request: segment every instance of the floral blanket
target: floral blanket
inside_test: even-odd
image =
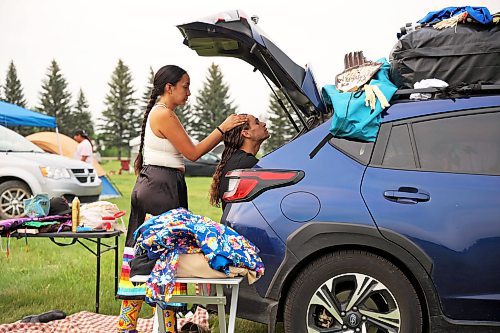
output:
[[[158,216],[153,217],[143,224],[134,234],[137,240],[136,247],[136,256],[146,252],[149,258],[157,260],[146,285],[146,294],[145,301],[151,305],[158,304],[163,308],[167,308],[175,284],[176,270],[180,254],[203,252],[211,268],[230,274],[229,266],[243,267],[255,272],[257,279],[264,274],[264,266],[261,259],[258,255],[259,249],[248,240],[229,227],[220,224],[204,216],[194,214],[183,208],[171,210]]]

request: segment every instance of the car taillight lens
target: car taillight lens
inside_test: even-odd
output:
[[[263,169],[242,169],[229,172],[226,175],[229,179],[228,191],[224,193],[223,198],[224,202],[239,202],[251,200],[263,192],[270,189],[280,187],[292,185],[298,183],[305,175],[303,171],[297,170],[285,170]]]

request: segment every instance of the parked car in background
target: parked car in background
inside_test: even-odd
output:
[[[251,18],[235,10],[178,26],[185,38],[184,43],[202,56],[231,56],[244,60],[279,87],[302,120],[295,124],[300,131],[292,141],[261,158],[256,169],[231,172],[227,176],[231,179],[225,199],[228,203],[220,220],[248,238],[258,247],[266,269],[265,274],[254,284],[241,283],[237,316],[266,324],[273,333],[276,321],[283,321],[286,333],[340,332],[351,333],[493,332],[500,331],[500,142],[500,87],[464,89],[467,95],[423,101],[409,101],[404,93],[383,115],[381,127],[375,143],[328,137],[331,112],[323,104],[310,67],[304,68],[296,64],[262,33]]]
[[[184,158],[185,168],[186,168],[185,173],[186,176],[199,176],[212,177],[218,164],[220,160],[216,154],[210,152],[200,157],[197,161],[194,162]]]
[[[70,202],[77,195],[82,203],[97,201],[101,192],[101,181],[92,165],[62,156],[46,153],[37,146],[22,136],[7,128],[0,126],[0,219],[6,219],[23,215],[23,200],[39,193],[47,193],[50,197],[63,196]]]

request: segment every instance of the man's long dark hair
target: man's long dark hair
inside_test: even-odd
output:
[[[187,73],[185,70],[175,65],[166,65],[159,69],[156,73],[154,77],[153,84],[153,89],[151,93],[150,100],[145,110],[142,124],[141,133],[141,140],[138,154],[136,159],[134,163],[134,169],[136,174],[138,174],[142,168],[143,164],[143,155],[144,139],[145,129],[147,121],[148,116],[150,112],[157,100],[159,96],[163,94],[165,86],[169,83],[173,85],[180,81],[183,75]]]
[[[219,197],[219,193],[220,183],[221,177],[223,177],[222,172],[228,161],[235,152],[243,146],[244,139],[242,135],[243,130],[249,129],[249,125],[248,120],[247,122],[228,131],[223,135],[223,138],[225,147],[220,161],[214,173],[210,191],[210,204],[219,208],[221,203],[222,198]]]

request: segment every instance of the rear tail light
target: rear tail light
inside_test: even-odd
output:
[[[228,191],[224,193],[223,198],[224,202],[237,202],[250,201],[265,191],[274,188],[292,185],[297,183],[304,177],[305,173],[299,170],[257,169],[242,169],[229,172],[225,176],[229,178],[229,184]]]

